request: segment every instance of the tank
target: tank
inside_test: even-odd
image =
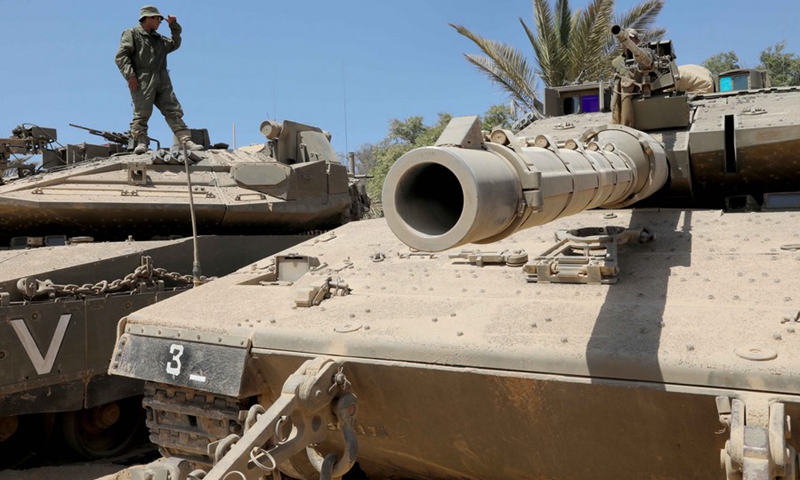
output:
[[[130,313],[122,319],[109,373],[148,381],[144,403],[152,440],[167,459],[131,470],[131,478],[249,478],[283,474],[295,478],[559,478],[706,478],[749,479],[796,478],[800,397],[798,278],[794,271],[800,258],[800,121],[798,88],[776,88],[687,95],[677,90],[671,43],[638,45],[651,61],[650,70],[626,60],[650,84],[633,98],[634,127],[611,124],[607,85],[587,84],[547,90],[545,107],[551,114],[518,131],[483,131],[476,117],[454,118],[434,146],[411,151],[399,159],[386,177],[383,193],[385,218],[348,224],[176,298]]]
[[[202,152],[186,152],[186,161],[180,148],[156,150],[144,155],[125,154],[102,157],[96,160],[42,165],[42,174],[29,176],[0,186],[0,231],[6,236],[44,236],[56,233],[69,236],[91,236],[96,239],[125,239],[129,234],[141,238],[169,235],[189,236],[192,231],[187,205],[192,197],[198,231],[217,234],[296,233],[339,226],[350,219],[360,218],[369,204],[363,189],[348,176],[347,167],[339,163],[327,133],[318,128],[286,120],[281,123],[267,121],[260,126],[268,142],[249,149],[212,149],[206,131],[194,131],[199,143],[209,148]],[[187,187],[187,181],[191,182],[192,194]],[[183,163],[191,163],[187,171]]]
[[[193,131],[209,149],[199,152],[155,150],[146,155],[132,155],[126,134],[86,129],[110,142],[106,145],[58,146],[55,129],[23,124],[9,138],[0,140],[3,168],[12,170],[0,187],[0,420],[0,469],[63,457],[64,447],[86,458],[112,457],[143,438],[144,411],[140,408],[144,382],[107,374],[119,319],[127,313],[178,294],[317,235],[322,231],[358,218],[370,207],[364,189],[335,157],[327,133],[316,127],[288,121],[262,123],[267,143],[231,151],[224,145],[210,146],[205,130]],[[41,165],[34,165],[13,155],[41,155]],[[193,229],[201,234],[192,240]]]

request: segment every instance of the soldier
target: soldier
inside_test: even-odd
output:
[[[625,53],[628,51],[624,44],[621,44],[621,53],[613,59],[612,63],[615,73],[613,84],[612,107],[612,123],[633,127],[634,119],[632,100],[633,95],[637,92],[637,86],[631,74],[625,67]],[[623,32],[633,43],[638,45],[639,39],[635,30],[629,28]]]
[[[154,105],[159,109],[178,140],[185,143],[187,148],[194,150],[203,150],[202,146],[190,141],[190,131],[182,119],[183,110],[174,92],[167,68],[167,55],[180,47],[182,27],[177,23],[176,17],[171,15],[166,18],[172,37],[168,38],[155,32],[164,19],[156,7],[147,5],[140,9],[139,25],[123,32],[116,58],[116,63],[123,76],[127,81],[131,92],[133,107],[133,119],[131,123],[131,135],[136,143],[134,153],[143,154],[149,149],[148,124]]]

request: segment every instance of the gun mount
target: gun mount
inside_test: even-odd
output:
[[[684,65],[679,67],[675,61],[676,57],[671,40],[637,44],[633,41],[635,37],[632,32],[615,25],[611,28],[611,33],[617,38],[623,50],[621,55],[612,61],[616,74],[613,79],[614,96],[612,100],[613,108],[613,123],[623,124],[642,130],[650,130],[685,127],[689,125],[689,110],[685,95],[690,94],[714,93],[714,81],[709,70],[699,65]]]
[[[57,135],[55,129],[24,124],[14,128],[10,137],[6,138],[0,138],[0,177],[5,170],[12,168],[17,168],[19,177],[26,176],[32,174],[34,170],[33,166],[25,163],[26,158],[9,163],[12,157],[16,155],[26,155],[28,156],[42,154],[52,150],[52,144],[57,141]],[[0,184],[2,184],[2,179],[0,178]]]
[[[676,88],[677,81],[680,77],[679,68],[675,62],[676,57],[671,40],[664,41],[650,42],[641,46],[637,45],[629,36],[627,32],[617,25],[611,27],[611,32],[625,49],[624,58],[624,66],[630,72],[630,76],[641,84],[642,94],[646,97],[654,93]]]

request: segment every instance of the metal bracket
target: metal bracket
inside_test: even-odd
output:
[[[130,185],[136,185],[143,186],[147,184],[147,163],[143,162],[133,162],[128,164],[128,174],[127,183]]]
[[[410,259],[415,257],[423,259],[438,259],[439,255],[427,252],[422,252],[413,250],[410,252],[397,252],[397,257],[401,259]]]
[[[352,291],[344,280],[340,278],[333,280],[332,277],[328,277],[316,284],[305,288],[301,288],[297,290],[297,295],[295,299],[295,303],[297,307],[309,307],[318,305],[324,300],[336,296],[346,296]]]
[[[351,386],[345,375],[341,364],[328,357],[319,357],[307,361],[287,379],[277,400],[267,409],[258,404],[243,413],[244,432],[241,436],[234,434],[208,445],[208,453],[215,463],[210,471],[197,470],[187,473],[187,461],[175,457],[132,469],[132,480],[220,480],[227,479],[256,480],[271,475],[280,479],[279,467],[293,457],[305,450],[312,465],[320,474],[320,480],[326,480],[344,475],[355,463],[358,447],[356,434],[353,425],[356,413],[356,396],[348,390]],[[341,435],[344,446],[341,454],[329,453],[324,456],[317,451],[317,446],[333,435]]]
[[[768,419],[765,425],[758,425],[757,407],[751,405],[751,411],[748,416],[745,400],[717,397],[717,408],[720,422],[730,429],[730,437],[721,453],[721,468],[725,470],[727,480],[770,480],[777,477],[795,480],[797,472],[797,453],[794,448],[788,446],[786,440],[791,438],[790,419],[785,413],[784,403],[775,402],[768,406]]]
[[[642,243],[648,243],[656,238],[648,229],[627,230],[622,227],[600,227],[560,231],[556,233],[557,244],[526,264],[523,269],[527,276],[527,282],[554,283],[611,284],[616,283],[619,270],[617,263],[617,247],[632,240]]]
[[[450,254],[448,258],[455,259],[464,259],[468,263],[481,267],[488,264],[504,264],[511,267],[519,267],[524,265],[528,260],[528,255],[524,250],[506,251],[499,252],[495,251],[491,252],[484,252],[477,250],[463,250],[456,254]]]

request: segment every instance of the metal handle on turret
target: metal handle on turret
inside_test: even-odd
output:
[[[411,247],[423,251],[441,251],[469,243],[492,243],[523,229],[545,224],[558,218],[594,208],[628,206],[655,193],[666,183],[668,172],[667,158],[662,145],[647,134],[620,125],[609,125],[586,131],[581,138],[559,143],[544,135],[531,138],[517,138],[510,134],[497,137],[505,139],[506,145],[487,141],[467,147],[441,143],[444,138],[453,139],[454,122],[465,123],[463,117],[452,120],[435,146],[419,148],[405,154],[396,162],[387,175],[383,189],[384,214],[390,227],[398,238]],[[456,142],[465,145],[470,142]]]

